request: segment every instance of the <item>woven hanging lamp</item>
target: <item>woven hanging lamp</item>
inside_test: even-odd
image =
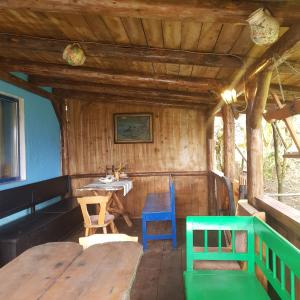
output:
[[[69,44],[64,50],[63,55],[63,59],[70,65],[74,66],[78,66],[83,65],[86,59],[86,57],[84,51],[78,43],[72,43],[74,44]]]
[[[249,23],[251,31],[251,38],[254,43],[258,45],[268,45],[274,43],[278,39],[279,33],[279,23],[271,14],[267,9],[261,8],[252,13],[249,17],[247,21]]]

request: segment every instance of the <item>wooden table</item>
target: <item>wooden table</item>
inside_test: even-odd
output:
[[[53,300],[57,299],[72,300],[77,299],[94,300],[98,299],[105,300],[118,300],[129,299],[130,292],[142,253],[142,248],[140,244],[136,242],[117,242],[91,246],[84,251],[79,244],[70,242],[58,242],[39,245],[28,250],[0,269],[0,299],[13,300],[33,300],[38,299]]]
[[[129,227],[132,227],[132,222],[129,216],[129,213],[126,211],[124,206],[120,198],[118,197],[117,192],[120,191],[124,191],[125,196],[130,191],[132,186],[132,182],[130,179],[116,181],[112,183],[105,183],[105,184],[98,181],[93,182],[81,188],[77,189],[79,191],[92,191],[96,195],[103,191],[111,193],[111,197],[109,201],[107,207],[108,207],[107,211],[115,215],[121,215],[124,219],[126,223]],[[127,182],[131,182],[131,184],[129,190],[125,191],[124,188],[125,190],[124,184],[129,183]]]

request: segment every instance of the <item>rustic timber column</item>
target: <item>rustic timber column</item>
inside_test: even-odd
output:
[[[209,215],[214,215],[216,214],[216,210],[214,198],[215,185],[214,178],[211,173],[212,170],[214,170],[215,162],[215,151],[214,130],[214,116],[211,121],[208,123],[206,131],[206,139],[207,147],[206,145],[207,153],[207,163],[208,179],[207,184],[208,182],[208,191],[209,195],[208,200],[208,209]]]
[[[248,100],[248,106],[246,122],[247,132],[247,175],[248,197],[248,202],[255,206],[255,197],[262,196],[264,191],[263,166],[263,153],[262,130],[261,123],[268,95],[272,72],[264,72],[259,75],[257,79],[254,80],[247,85],[246,96]]]
[[[224,133],[223,131],[224,151],[224,173],[231,181],[232,183],[235,178],[235,126],[233,113],[231,108],[229,105],[225,105],[222,110],[223,122],[223,127]]]
[[[68,137],[68,117],[66,108],[67,106],[67,101],[65,98],[64,100],[61,104],[62,108],[62,121],[61,138],[62,158],[62,174],[65,175],[70,175],[69,162],[70,157],[69,159],[68,142],[69,144]]]
[[[206,131],[207,139],[206,137],[207,145],[207,170],[210,171],[214,169],[215,162],[214,157],[215,146],[214,135],[214,118],[209,124]]]

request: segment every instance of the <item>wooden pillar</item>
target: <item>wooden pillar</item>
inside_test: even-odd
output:
[[[246,119],[247,133],[247,175],[248,197],[248,201],[255,207],[255,198],[263,195],[264,191],[263,166],[263,152],[262,129],[261,123],[268,95],[271,76],[271,72],[264,72],[251,82],[247,86],[246,96],[248,100],[248,106]]]
[[[207,163],[208,179],[207,184],[208,182],[208,211],[209,215],[216,215],[216,209],[214,196],[215,190],[215,181],[214,176],[213,176],[211,171],[213,171],[215,166],[215,150],[214,129],[214,116],[207,125],[206,132],[206,140],[207,146],[206,144],[207,154]]]
[[[206,138],[207,144],[207,170],[210,171],[214,169],[215,165],[215,149],[214,130],[214,118],[208,125],[206,132],[207,140]]]
[[[62,148],[62,174],[64,175],[68,175],[70,174],[69,165],[69,160],[68,141],[68,118],[67,113],[68,113],[66,109],[67,105],[67,100],[64,100],[62,104],[62,111],[63,109],[62,118],[62,136],[61,140]]]
[[[224,133],[223,131],[224,153],[224,175],[229,178],[232,183],[235,178],[235,129],[234,116],[230,105],[225,105],[222,110],[223,120],[223,127]]]

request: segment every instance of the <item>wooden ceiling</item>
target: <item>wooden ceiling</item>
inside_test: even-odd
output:
[[[2,71],[19,71],[29,74],[31,83],[41,86],[52,86],[56,93],[68,97],[86,98],[91,97],[102,99],[108,98],[127,101],[141,101],[174,105],[214,105],[218,100],[217,94],[236,77],[245,64],[250,65],[263,55],[268,48],[254,45],[250,38],[250,32],[245,20],[257,8],[267,6],[283,25],[280,29],[281,36],[291,25],[300,22],[300,1],[231,1],[192,1],[104,1],[88,0],[84,1],[54,0],[33,1],[27,0],[1,0],[0,5],[0,65]],[[88,56],[83,67],[69,67],[62,59],[63,48],[72,41],[79,41]],[[286,63],[279,66],[281,83],[286,87],[288,100],[300,96],[299,88],[300,78]],[[294,67],[299,67],[300,47],[294,51],[289,60]],[[273,86],[277,90],[278,79],[275,72],[272,80]]]

